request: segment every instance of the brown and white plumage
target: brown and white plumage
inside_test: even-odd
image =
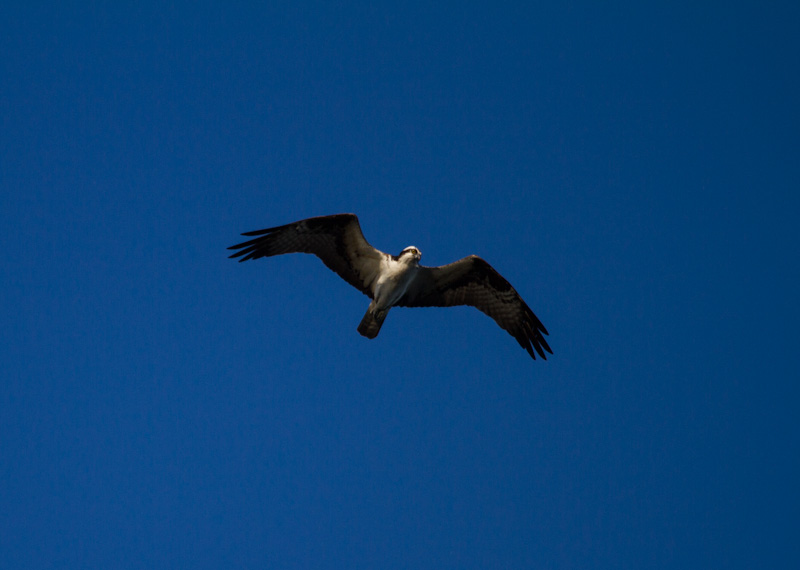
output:
[[[455,262],[439,267],[420,267],[419,273],[406,292],[396,305],[410,307],[424,307],[428,306],[443,307],[466,305],[475,307],[495,320],[498,325],[514,337],[520,345],[535,359],[534,348],[541,357],[546,359],[545,351],[553,353],[544,337],[548,332],[536,316],[509,282],[500,275],[488,262],[477,256],[471,255]]]
[[[373,248],[363,236],[357,217],[350,213],[306,219],[282,226],[244,233],[254,239],[229,247],[238,251],[229,257],[241,257],[240,261],[289,253],[308,253],[316,255],[332,270],[372,300],[358,328],[359,333],[369,338],[376,337],[390,308],[394,306],[419,307],[469,305],[477,308],[492,318],[505,330],[535,359],[537,354],[546,359],[545,351],[553,353],[543,336],[549,333],[512,286],[483,259],[473,255],[444,266],[430,267],[419,265],[420,251],[411,245],[395,257]]]

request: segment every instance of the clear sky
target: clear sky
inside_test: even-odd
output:
[[[0,221],[4,251],[0,279],[0,568],[381,568],[676,568],[800,568],[799,249],[800,165],[800,10],[796,2],[549,2],[294,2],[226,2],[12,2],[0,13]],[[473,253],[485,258],[514,285],[550,331],[551,357],[534,361],[504,331],[475,309],[394,309],[375,341],[355,332],[369,301],[309,255],[284,256],[240,264],[226,258],[239,233],[340,211],[356,213],[371,244],[392,254],[416,244],[428,265],[440,265]]]

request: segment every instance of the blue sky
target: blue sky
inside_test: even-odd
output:
[[[790,568],[800,565],[800,422],[798,418],[798,215],[800,211],[800,10],[789,3],[612,3],[336,3],[30,3],[3,7],[0,23],[0,212],[5,256],[0,272],[0,567],[13,568]],[[368,241],[390,254],[416,244],[430,266],[478,253],[511,281],[549,330],[553,356],[535,362],[492,321],[474,309],[395,309],[374,341],[355,332],[368,301],[311,256],[293,255],[236,264],[225,249],[247,231],[340,211],[357,213]]]

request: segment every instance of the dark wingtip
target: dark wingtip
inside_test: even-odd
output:
[[[235,258],[241,256],[245,256],[239,260],[241,262],[259,257],[262,255],[254,255],[259,248],[259,246],[264,240],[264,236],[273,232],[278,228],[269,228],[267,229],[259,230],[242,233],[241,235],[250,237],[253,236],[257,236],[256,239],[252,239],[247,241],[230,246],[226,249],[231,250],[240,250],[228,257],[230,258]]]
[[[240,250],[228,256],[230,258],[234,258],[239,257],[247,253],[248,251],[247,249],[243,249],[243,244],[239,244],[237,245],[231,246],[226,249],[231,250],[238,249]]]
[[[249,236],[247,237],[265,235],[273,230],[273,228],[268,229],[258,230],[246,232],[241,233],[242,236]]]
[[[261,236],[273,233],[279,230],[285,229],[292,226],[298,222],[294,222],[294,223],[262,229],[245,232],[240,235],[250,237]]]

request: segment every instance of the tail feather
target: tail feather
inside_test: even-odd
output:
[[[377,336],[386,317],[390,309],[378,310],[370,306],[367,310],[357,329],[360,334],[371,339]]]

